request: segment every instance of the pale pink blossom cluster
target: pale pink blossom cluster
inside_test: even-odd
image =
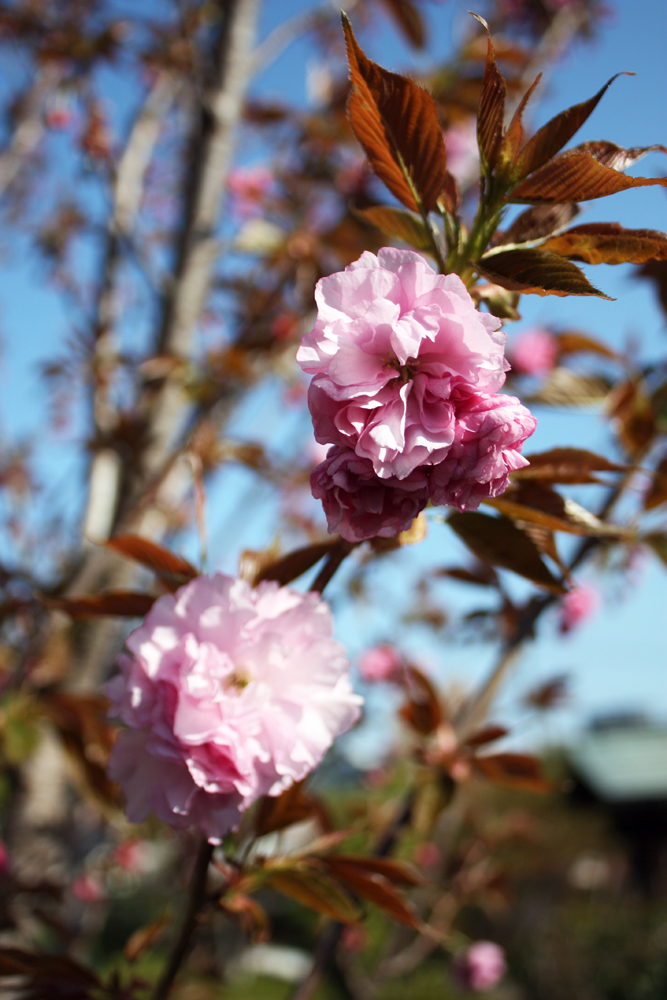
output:
[[[348,730],[359,717],[361,698],[353,693],[343,648],[332,639],[332,622],[328,606],[316,593],[303,594],[267,581],[253,590],[245,581],[219,575],[197,578],[173,594],[158,599],[144,621],[126,640],[127,653],[119,659],[120,674],[107,685],[113,715],[125,724],[110,756],[109,775],[123,787],[129,820],[141,823],[151,811],[174,828],[195,826],[214,844],[238,825],[244,811],[262,795],[276,796],[317,767],[336,736]]]
[[[308,398],[317,442],[334,446],[311,476],[312,493],[323,502],[329,529],[354,542],[375,536],[392,537],[405,529],[428,502],[453,505],[462,510],[475,510],[481,501],[505,490],[510,472],[529,463],[521,455],[521,447],[537,423],[516,398],[498,393],[509,367],[504,358],[505,336],[496,317],[479,312],[458,275],[438,275],[418,253],[386,247],[375,256],[367,251],[344,271],[319,280],[315,292],[318,314],[313,331],[305,336],[296,358],[305,372],[313,375]]]
[[[584,584],[573,589],[564,595],[560,603],[560,620],[559,625],[561,633],[566,634],[573,630],[596,613],[600,606],[600,594],[593,586]]]
[[[508,971],[503,949],[495,943],[490,941],[477,941],[455,956],[451,965],[451,969],[454,980],[462,989],[481,992],[493,989]]]
[[[521,374],[541,376],[546,374],[554,368],[558,354],[558,346],[556,338],[548,330],[538,327],[525,330],[515,337],[508,346],[508,354],[513,370]]]

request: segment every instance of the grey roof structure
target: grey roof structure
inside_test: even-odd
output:
[[[657,800],[667,800],[667,729],[646,724],[636,724],[595,728],[587,733],[569,754],[571,766],[592,793],[600,800],[610,803]]]

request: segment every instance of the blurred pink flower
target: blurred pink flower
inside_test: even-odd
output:
[[[492,941],[477,941],[456,955],[451,964],[451,972],[456,983],[463,989],[475,991],[487,991],[494,988],[507,972],[507,966],[503,949]]]
[[[556,362],[558,354],[558,347],[556,339],[548,330],[536,327],[526,330],[519,334],[508,344],[507,353],[513,370],[520,374],[533,375],[543,375],[552,370]]]
[[[458,275],[438,275],[417,252],[383,247],[376,256],[367,251],[344,271],[320,279],[315,292],[319,313],[313,330],[304,337],[296,358],[303,369],[314,376],[309,392],[309,404],[317,440],[353,449],[358,457],[368,459],[377,477],[405,479],[419,466],[444,460],[455,437],[455,394],[462,386],[471,392],[493,393],[503,384],[508,366],[502,354],[506,338],[496,317],[479,312]]]
[[[442,852],[438,845],[430,841],[425,841],[416,847],[414,853],[414,861],[419,865],[423,867],[430,868],[437,866],[442,860]]]
[[[214,844],[238,824],[244,811],[261,795],[278,795],[317,766],[336,736],[350,728],[358,718],[362,699],[353,694],[343,647],[333,640],[329,607],[315,593],[301,594],[268,581],[253,590],[245,581],[218,574],[213,577],[198,577],[175,593],[158,599],[142,624],[125,640],[129,653],[119,657],[120,673],[106,687],[113,713],[129,727],[120,734],[110,757],[109,773],[124,789],[129,820],[140,823],[152,811],[172,827],[196,826]]]
[[[73,881],[71,888],[73,894],[79,901],[89,903],[98,902],[104,899],[106,894],[103,886],[97,878],[93,875],[85,875]]]
[[[231,171],[227,180],[227,187],[231,197],[232,212],[239,218],[244,220],[261,215],[263,211],[263,203],[266,197],[271,193],[275,183],[274,176],[270,169],[262,165],[238,167]]]
[[[4,843],[0,840],[0,877],[5,876],[10,872],[10,866],[9,855],[6,847]]]
[[[395,647],[387,644],[382,644],[366,651],[359,660],[359,671],[363,680],[370,683],[381,681],[392,681],[400,678],[403,667],[403,657]]]
[[[456,123],[444,132],[447,162],[447,168],[462,188],[468,186],[471,182],[479,177],[480,164],[476,120],[472,117],[464,121]]]
[[[310,480],[313,497],[322,501],[330,533],[338,532],[346,541],[359,542],[376,536],[392,538],[407,528],[428,502],[428,480],[423,470],[416,469],[403,479],[391,478],[380,479],[375,473],[370,461],[357,455],[352,449],[337,446],[330,449],[326,459],[311,472]]]
[[[567,634],[587,619],[593,616],[600,607],[600,595],[594,587],[584,584],[566,593],[560,601],[560,630],[562,634]]]
[[[145,842],[135,838],[126,841],[116,846],[113,852],[113,859],[120,868],[130,874],[139,874],[144,868],[147,855],[150,849]]]
[[[430,470],[429,484],[431,501],[434,505],[452,505],[462,511],[475,510],[483,500],[500,494],[506,489],[510,472],[530,464],[520,453],[525,440],[533,433],[537,421],[516,397],[502,394],[487,395],[473,394],[456,407],[455,438],[444,460]]]

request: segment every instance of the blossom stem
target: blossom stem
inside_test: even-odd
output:
[[[348,542],[341,538],[337,544],[332,547],[327,556],[323,566],[315,580],[309,589],[312,592],[321,594],[347,556],[355,547],[355,543]]]
[[[166,1000],[182,963],[188,952],[193,934],[196,928],[199,914],[205,901],[205,891],[207,874],[214,848],[215,847],[203,838],[199,846],[190,882],[187,906],[181,929],[165,969],[152,994],[151,1000]]]

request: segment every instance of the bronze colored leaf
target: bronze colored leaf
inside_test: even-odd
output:
[[[494,50],[487,21],[473,12],[473,17],[483,26],[487,34],[487,53],[477,118],[477,134],[483,173],[492,173],[498,159],[502,143],[506,89],[505,81],[496,64]]]
[[[369,873],[381,875],[390,882],[397,885],[414,886],[423,884],[423,879],[414,867],[406,862],[380,857],[361,855],[346,854],[336,856],[335,860],[343,863],[347,866]]]
[[[253,943],[261,943],[267,941],[270,937],[270,922],[266,911],[252,897],[239,892],[221,898],[218,903],[221,909],[230,916],[238,918],[243,931],[249,934]]]
[[[53,997],[67,997],[74,994],[66,992],[69,987],[76,988],[80,991],[77,995],[82,999],[88,995],[88,990],[99,989],[102,984],[95,973],[75,960],[64,955],[35,954],[17,948],[3,947],[0,951],[0,976],[28,976],[30,981],[22,986],[27,986],[44,988],[49,984],[53,989]]]
[[[624,148],[608,141],[591,141],[580,144],[575,148],[579,151],[590,153],[598,162],[618,171],[622,171],[642,158],[647,154],[654,151],[659,151],[667,153],[667,147],[660,145],[655,145],[644,147]]]
[[[104,696],[93,694],[77,694],[66,692],[51,692],[44,700],[45,712],[55,727],[70,758],[75,766],[80,789],[85,796],[91,799],[105,812],[118,809],[121,801],[118,786],[107,777],[106,765],[115,737],[115,730],[107,720],[109,702]]]
[[[661,505],[667,501],[667,455],[660,460],[653,476],[651,485],[644,498],[644,509],[649,510],[653,509]]]
[[[335,878],[342,883],[356,895],[371,902],[399,922],[415,929],[420,929],[421,923],[412,907],[401,896],[389,881],[380,874],[364,872],[358,866],[345,864],[345,857],[336,857],[326,858],[326,863]]]
[[[348,18],[343,14],[343,28],[346,40],[352,86],[348,103],[348,116],[355,135],[363,147],[374,170],[396,198],[409,209],[419,212],[418,199],[426,212],[434,208],[445,183],[446,175],[446,153],[435,103],[431,95],[412,80],[386,70],[366,57],[356,41]]]
[[[593,404],[598,405],[606,400],[609,392],[609,386],[601,377],[580,375],[564,367],[557,367],[550,372],[540,391],[530,398],[529,402],[537,402],[554,406],[589,406]]]
[[[448,524],[475,555],[483,561],[512,571],[538,585],[556,593],[564,593],[564,588],[554,576],[543,561],[538,549],[528,535],[509,520],[503,517],[498,518],[476,512],[460,513],[456,512],[449,516]]]
[[[424,45],[424,25],[420,13],[411,0],[381,0],[382,4],[386,7],[407,39],[414,47],[421,49]]]
[[[652,230],[629,230],[616,223],[598,223],[579,226],[555,236],[542,245],[541,249],[589,264],[614,264],[627,263],[642,264],[651,259],[667,260],[667,235],[661,232]]]
[[[393,239],[399,239],[422,251],[432,252],[432,242],[421,217],[403,211],[384,206],[374,206],[366,209],[355,210],[355,213]]]
[[[485,501],[486,504],[493,507],[514,521],[533,523],[553,531],[561,531],[581,536],[604,537],[626,537],[629,531],[621,526],[608,524],[602,521],[582,506],[569,498],[565,498],[554,490],[541,483],[522,482],[516,489],[508,490],[503,496]]]
[[[131,963],[137,960],[143,952],[153,944],[161,935],[170,922],[165,914],[159,918],[144,926],[136,930],[127,941],[123,950],[123,954],[126,960]]]
[[[632,188],[658,185],[667,187],[667,178],[630,177],[612,168],[606,166],[590,154],[575,149],[564,153],[549,162],[518,185],[507,198],[513,202],[579,202],[608,196]]]
[[[643,383],[630,379],[614,388],[607,401],[607,412],[613,419],[615,431],[621,443],[630,456],[640,455],[650,443],[656,432],[656,415],[652,400],[646,393]]]
[[[559,204],[535,205],[521,213],[507,231],[502,234],[501,244],[519,244],[544,238],[565,228],[581,211],[575,203],[566,203]]]
[[[556,706],[566,700],[568,692],[567,690],[568,680],[568,675],[560,675],[542,684],[528,692],[523,699],[524,704],[540,711],[546,711]]]
[[[331,826],[321,803],[305,794],[303,781],[295,783],[278,796],[266,796],[261,800],[255,824],[257,836],[263,836],[272,832],[284,829],[291,825],[316,816],[320,819],[325,830],[330,830]]]
[[[653,533],[643,538],[643,541],[648,544],[661,561],[661,562],[667,566],[667,535],[660,533]]]
[[[359,909],[350,898],[328,874],[314,870],[277,870],[269,873],[265,881],[275,889],[305,906],[342,923],[356,923],[360,917]]]
[[[554,790],[554,784],[544,777],[540,763],[536,758],[528,755],[509,753],[472,758],[471,762],[474,769],[480,774],[488,779],[504,786],[524,791],[539,793],[546,793]]]
[[[638,271],[634,272],[633,277],[641,279],[645,278],[652,282],[662,309],[665,314],[667,314],[667,262],[663,261],[649,261],[642,267]]]
[[[571,295],[593,295],[606,299],[610,297],[590,284],[583,272],[574,264],[562,257],[537,248],[517,248],[509,250],[493,251],[472,265],[481,276],[492,282],[510,290],[529,294],[566,296]]]
[[[567,582],[571,584],[569,571],[567,567],[562,561],[558,552],[554,532],[550,529],[535,523],[521,520],[519,523],[520,527],[525,531],[534,543],[542,555],[548,556],[558,566]]]
[[[153,595],[132,591],[109,591],[98,595],[52,599],[46,601],[47,606],[55,610],[61,610],[76,619],[103,616],[136,617],[144,617],[151,608],[157,598]]]
[[[483,563],[477,563],[476,567],[470,569],[459,567],[446,567],[439,570],[435,571],[434,576],[441,577],[450,577],[457,580],[474,585],[488,587],[488,586],[495,587],[498,583],[497,575],[492,568]]]
[[[520,176],[524,178],[542,166],[559,152],[574,135],[591,114],[610,85],[621,75],[633,75],[620,73],[614,76],[589,100],[573,106],[558,114],[542,127],[535,134],[525,145],[520,158]],[[561,201],[572,200],[564,197]]]
[[[495,741],[507,735],[509,730],[502,726],[493,724],[488,724],[470,735],[465,740],[463,745],[469,747],[478,747]]]
[[[523,112],[529,100],[541,79],[543,73],[540,73],[522,98],[515,112],[505,135],[503,145],[503,155],[509,163],[514,164],[517,160],[521,148],[523,144],[523,139],[524,133],[522,121]]]
[[[300,576],[312,567],[329,553],[334,545],[338,544],[338,539],[334,538],[320,543],[315,543],[287,554],[275,561],[261,567],[254,579],[255,585],[262,581],[277,581],[282,587]]]
[[[430,680],[416,667],[409,665],[405,671],[405,686],[408,699],[399,712],[402,719],[422,735],[428,735],[436,729],[442,720],[442,710],[438,694]]]
[[[161,580],[175,589],[198,575],[197,570],[185,559],[176,555],[167,549],[151,541],[132,534],[125,534],[113,538],[106,542],[105,546],[139,563],[154,572]]]
[[[599,341],[585,334],[582,334],[577,331],[564,331],[555,335],[557,342],[559,356],[564,356],[579,353],[594,353],[610,359],[618,360],[618,356],[615,352]]]
[[[512,480],[530,480],[538,479],[544,482],[567,484],[597,483],[601,481],[591,474],[595,472],[627,472],[627,466],[612,462],[603,457],[584,449],[568,448],[556,448],[545,452],[525,455],[530,465],[512,473]]]

